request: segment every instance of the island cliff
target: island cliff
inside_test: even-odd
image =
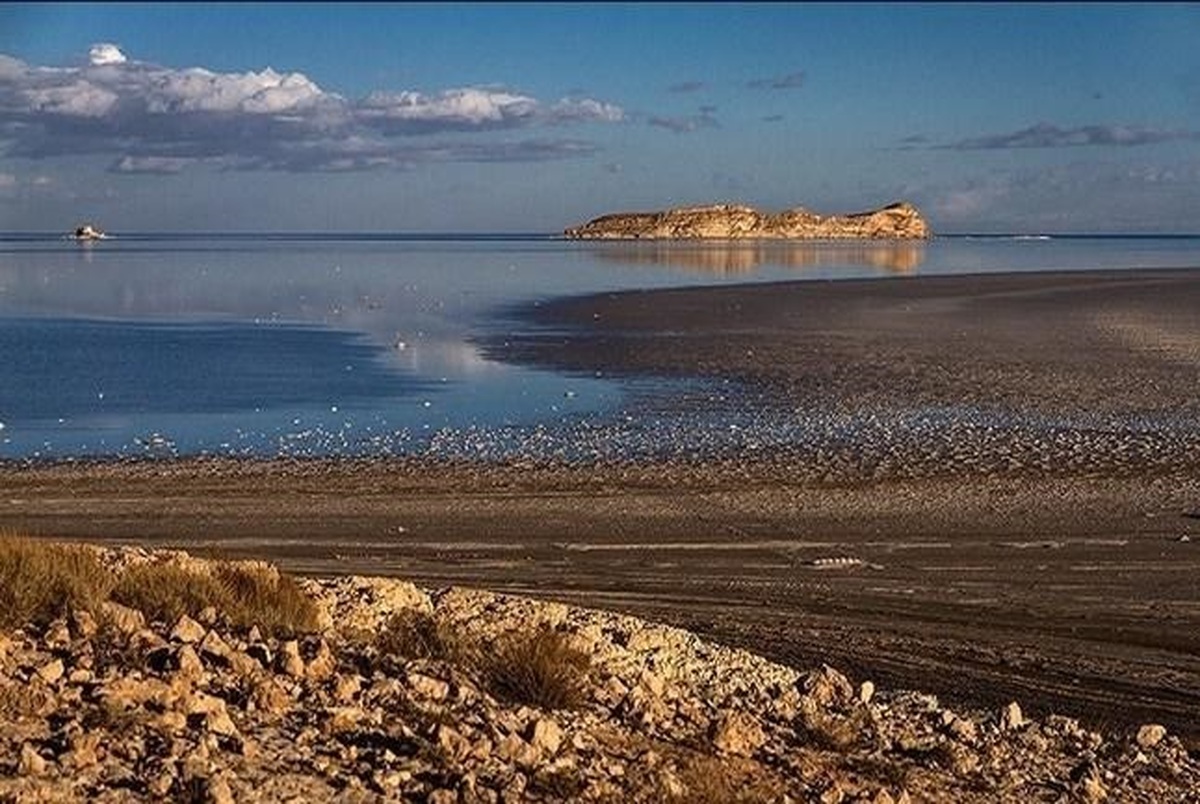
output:
[[[574,239],[836,239],[925,239],[931,236],[930,228],[915,206],[907,202],[899,202],[872,211],[843,215],[822,216],[800,207],[773,214],[765,213],[748,206],[727,204],[680,208],[657,212],[618,213],[601,216],[579,226],[565,229],[564,236]]]

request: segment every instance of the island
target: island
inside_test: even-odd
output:
[[[723,204],[678,208],[655,212],[608,213],[579,226],[566,229],[564,233],[568,239],[913,239],[928,239],[931,235],[930,228],[916,207],[908,202],[898,202],[871,211],[841,215],[824,216],[800,207],[776,213],[763,212],[752,207],[738,204]]]

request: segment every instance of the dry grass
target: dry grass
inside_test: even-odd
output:
[[[233,564],[218,564],[215,570],[216,579],[228,593],[223,608],[232,624],[248,628],[254,625],[269,633],[282,636],[313,632],[318,629],[318,608],[311,598],[306,595],[294,578],[265,567]]]
[[[418,610],[406,609],[394,613],[374,639],[375,646],[380,654],[410,659],[450,660],[458,655],[453,639],[431,614]]]
[[[0,628],[8,629],[32,625],[39,628],[75,609],[95,612],[107,598],[140,611],[150,620],[172,623],[185,613],[195,618],[210,605],[231,625],[248,628],[254,624],[268,633],[284,636],[315,631],[318,624],[318,608],[293,578],[262,565],[215,562],[211,570],[189,568],[174,562],[134,564],[118,576],[103,565],[97,554],[86,546],[55,543],[0,533]]]
[[[107,597],[114,580],[92,551],[83,546],[49,543],[7,534],[0,534],[0,628],[13,628],[28,625],[43,626],[74,608],[93,609]]]
[[[317,609],[313,601],[306,596],[293,578],[264,568],[240,566],[236,564],[217,564],[211,572],[189,568],[172,563],[148,563],[131,567],[121,578],[112,594],[114,600],[143,612],[148,619],[171,623],[184,614],[196,618],[205,608],[212,607],[233,626],[247,628],[255,625],[269,633],[282,636],[314,631],[317,624]]]
[[[776,780],[750,772],[745,768],[715,757],[701,755],[693,757],[683,765],[678,774],[678,782],[683,790],[679,792],[664,792],[662,799],[666,804],[756,804],[760,802],[781,800],[782,792]]]
[[[220,610],[227,594],[219,581],[211,575],[194,571],[173,563],[144,563],[132,566],[123,574],[112,593],[112,599],[124,605],[141,611],[150,622],[159,621],[170,625],[185,614],[194,617],[210,605]]]
[[[586,702],[591,663],[589,655],[570,646],[564,636],[546,625],[533,632],[514,632],[499,640],[486,651],[480,651],[475,658],[476,666],[490,690],[499,698],[519,704],[537,706],[548,710],[580,707]]]

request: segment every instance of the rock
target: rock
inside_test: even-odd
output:
[[[206,804],[235,804],[235,799],[228,783],[223,778],[210,778],[205,785],[205,798]]]
[[[302,678],[305,674],[305,664],[300,653],[299,643],[295,640],[289,640],[282,644],[276,657],[276,666],[279,671],[294,678]]]
[[[742,205],[725,204],[671,209],[653,212],[607,214],[582,225],[565,230],[565,236],[574,239],[680,239],[706,238],[729,239],[924,239],[931,236],[930,228],[914,205],[906,202],[899,202],[874,210],[846,215],[822,216],[802,208],[796,208],[773,214]]]
[[[338,675],[334,678],[333,685],[333,697],[337,700],[344,703],[352,700],[360,693],[362,686],[362,680],[360,676],[356,675]]]
[[[442,787],[431,792],[426,800],[428,804],[456,804],[459,800],[457,792]]]
[[[177,673],[182,676],[196,678],[203,676],[205,669],[204,665],[196,651],[190,644],[184,644],[176,651],[174,659]]]
[[[58,649],[66,648],[70,644],[71,636],[69,628],[66,622],[60,618],[51,622],[46,628],[41,639],[48,647]]]
[[[554,720],[547,718],[540,718],[533,722],[528,739],[531,745],[548,755],[552,756],[557,753],[563,738],[562,730]]]
[[[809,673],[804,681],[805,693],[823,707],[832,704],[842,704],[850,701],[855,696],[854,688],[848,679],[840,672],[825,664],[819,670]]]
[[[861,683],[859,688],[858,699],[861,704],[869,704],[875,694],[875,686],[873,682],[869,680],[866,680]]]
[[[195,620],[185,614],[178,619],[169,635],[169,639],[179,642],[192,643],[200,642],[204,637],[206,633],[205,627]]]
[[[965,743],[972,744],[976,742],[978,738],[978,732],[976,724],[972,721],[968,719],[959,717],[953,717],[946,725],[949,734],[959,740]]]
[[[766,743],[767,737],[761,725],[755,718],[742,712],[734,711],[725,714],[717,721],[713,729],[712,738],[714,747],[723,753],[741,756],[750,756]]]
[[[318,681],[328,678],[335,672],[337,663],[332,650],[324,639],[317,640],[315,653],[312,659],[306,663],[305,676],[311,680]]]
[[[17,774],[23,776],[40,776],[46,773],[47,767],[47,763],[34,748],[27,743],[22,745],[17,766]]]
[[[238,729],[229,716],[225,700],[203,693],[196,693],[184,702],[184,710],[188,717],[189,723],[194,723],[215,734],[226,736],[235,736],[239,734]]]
[[[446,699],[449,693],[450,687],[448,683],[439,679],[419,673],[410,673],[407,677],[407,682],[410,688],[421,697],[434,701],[441,701]]]
[[[98,606],[101,620],[125,635],[132,635],[145,627],[145,618],[141,611],[110,601],[104,601]]]
[[[473,748],[471,741],[456,730],[448,725],[443,724],[438,727],[436,734],[436,742],[439,747],[456,760],[461,760],[471,753]]]
[[[69,620],[69,625],[72,633],[77,637],[83,639],[87,639],[92,637],[98,632],[98,624],[94,616],[87,610],[73,608],[70,613]]]
[[[62,678],[65,673],[65,667],[62,660],[56,658],[38,667],[36,673],[38,677],[48,684],[52,684]]]
[[[1136,736],[1136,741],[1139,746],[1145,749],[1149,749],[1155,747],[1166,737],[1167,730],[1163,725],[1153,723],[1142,725],[1138,730]]]
[[[1006,731],[1018,729],[1022,727],[1026,722],[1023,716],[1022,711],[1018,703],[1014,701],[1010,703],[1001,710],[999,721],[1000,730]]]
[[[496,744],[494,754],[500,758],[512,762],[521,767],[528,768],[536,766],[540,761],[541,755],[538,749],[521,738],[518,734],[510,733],[499,740]]]

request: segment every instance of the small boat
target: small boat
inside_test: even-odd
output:
[[[76,241],[89,241],[102,240],[107,238],[107,234],[98,228],[90,224],[84,224],[75,229],[73,236]]]

